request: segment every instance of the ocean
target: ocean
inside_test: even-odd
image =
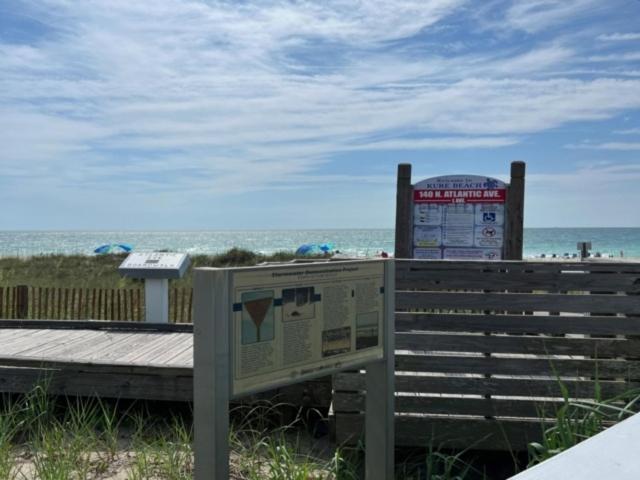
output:
[[[250,230],[208,231],[0,231],[0,257],[17,256],[22,257],[51,254],[79,254],[92,255],[95,248],[106,243],[130,243],[136,251],[168,250],[196,254],[209,254],[222,252],[234,247],[238,247],[266,254],[284,250],[294,250],[303,243],[332,243],[334,248],[347,255],[362,256],[373,256],[382,251],[393,252],[394,229],[319,229],[315,230]],[[591,241],[593,253],[599,252],[606,257],[610,256],[619,257],[622,251],[625,258],[640,258],[640,228],[526,228],[524,238],[524,256],[530,258],[543,254],[547,256],[577,253],[576,242],[581,241]]]

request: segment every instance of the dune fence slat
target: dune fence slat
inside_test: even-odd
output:
[[[398,445],[465,449],[524,450],[529,442],[540,440],[544,426],[549,425],[566,391],[572,400],[592,400],[598,396],[612,398],[640,387],[640,262],[530,262],[516,261],[484,262],[397,260],[396,265],[396,440]],[[337,442],[355,445],[361,440],[364,421],[365,377],[363,372],[346,372],[334,376],[333,417]]]
[[[7,319],[89,320],[142,321],[144,307],[141,303],[141,288],[110,289],[49,287],[4,286],[0,288],[0,318]],[[180,318],[187,322],[186,312]]]

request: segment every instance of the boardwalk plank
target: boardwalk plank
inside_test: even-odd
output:
[[[171,359],[179,355],[187,348],[191,348],[193,343],[191,335],[179,334],[181,336],[168,340],[166,351],[160,351],[153,357],[148,359],[151,363],[167,364],[171,364]]]
[[[110,332],[106,334],[112,340],[107,344],[103,345],[101,349],[87,349],[75,357],[79,360],[107,362],[112,360],[121,361],[126,354],[139,348],[149,341],[154,338],[154,334],[140,333]]]
[[[156,333],[152,339],[144,345],[126,355],[122,359],[123,362],[127,362],[139,364],[144,364],[148,356],[153,356],[158,350],[161,351],[167,348],[168,343],[168,339],[177,337],[169,337],[172,335],[178,335],[180,334],[164,333]]]
[[[47,356],[51,351],[71,345],[78,341],[81,337],[78,335],[69,335],[68,333],[61,330],[51,330],[41,335],[29,337],[31,340],[28,345],[25,344],[23,348],[18,351],[14,351],[15,355],[33,356],[42,354]]]

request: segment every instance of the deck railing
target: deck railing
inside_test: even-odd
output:
[[[407,260],[396,262],[396,440],[398,445],[415,446],[438,445],[442,448],[518,450],[526,449],[528,443],[540,439],[543,423],[552,421],[565,393],[574,399],[610,398],[640,385],[640,263],[459,262]],[[338,374],[334,379],[333,409],[338,442],[357,442],[362,433],[365,380],[363,372]]]

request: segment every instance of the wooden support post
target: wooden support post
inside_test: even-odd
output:
[[[394,424],[395,406],[395,301],[395,265],[391,260],[385,263],[385,294],[384,353],[384,360],[367,365],[366,370],[366,386],[365,437],[365,480],[385,480],[394,478],[395,440]]]
[[[29,287],[25,285],[20,285],[16,287],[16,319],[27,319],[29,311]]]
[[[522,260],[523,254],[523,229],[524,207],[525,177],[525,170],[526,164],[521,161],[516,161],[511,163],[511,179],[507,197],[505,235],[505,260]]]
[[[394,258],[412,258],[412,194],[413,190],[411,182],[411,164],[399,164],[397,172],[396,222],[395,229],[395,245]]]
[[[228,406],[231,393],[230,366],[230,321],[228,303],[228,277],[222,272],[209,272],[196,270],[194,274],[195,307],[194,330],[194,360],[193,387],[195,436],[194,443],[194,480],[227,480],[229,476],[229,411]]]

